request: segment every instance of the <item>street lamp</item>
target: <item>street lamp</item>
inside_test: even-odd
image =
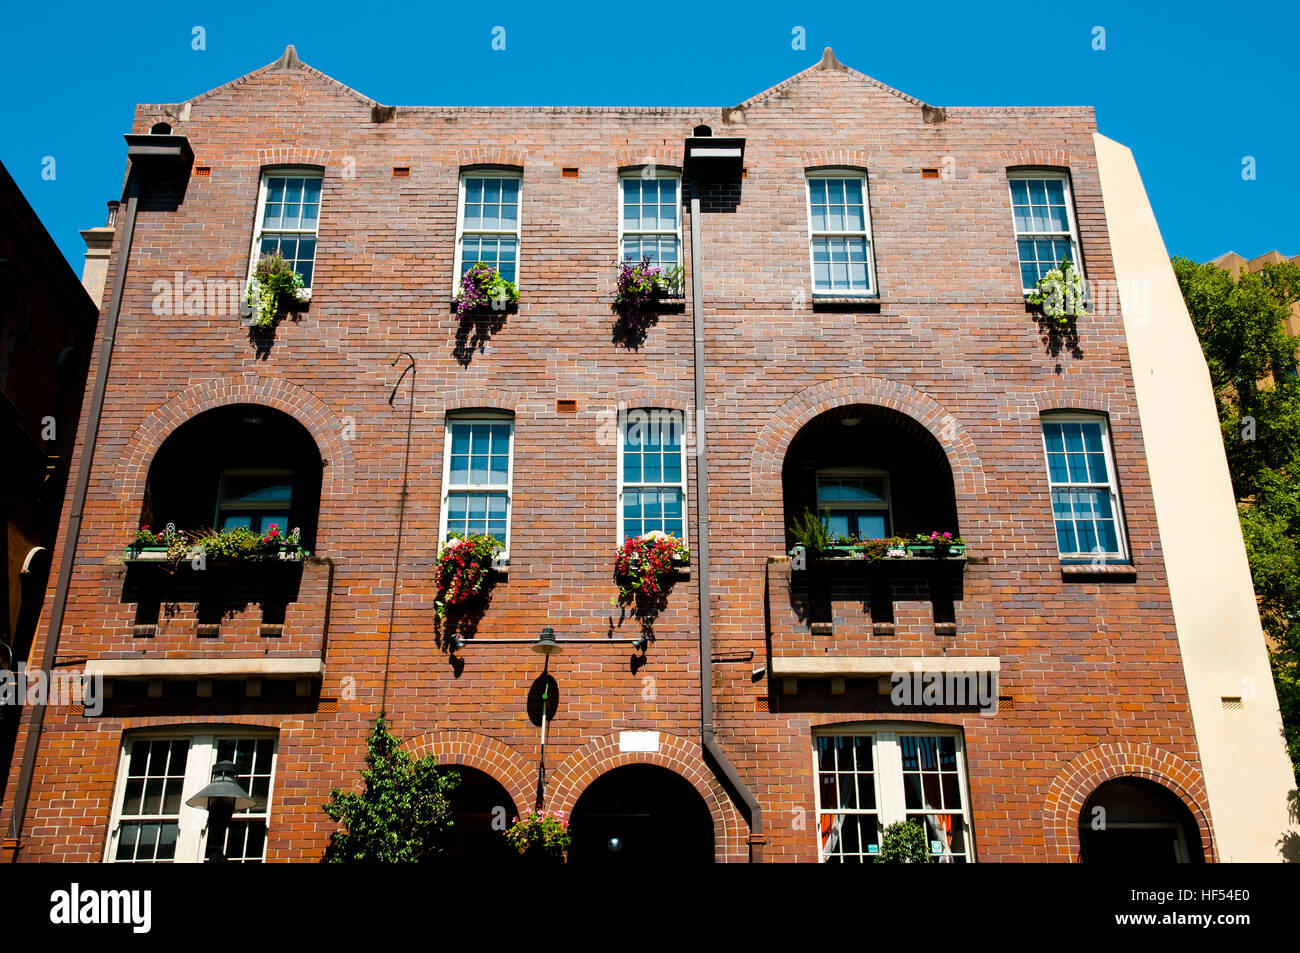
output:
[[[216,762],[213,768],[211,782],[186,802],[188,806],[207,811],[209,832],[207,858],[208,862],[225,862],[224,845],[226,833],[234,812],[252,807],[256,801],[236,782],[237,766],[232,761],[225,760]]]
[[[547,656],[562,654],[563,647],[556,641],[554,628],[547,626],[542,629],[537,641],[531,646],[531,651]]]

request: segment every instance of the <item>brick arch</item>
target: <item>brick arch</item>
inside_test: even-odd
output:
[[[1044,826],[1050,861],[1077,862],[1080,852],[1078,830],[1080,814],[1087,799],[1096,788],[1106,781],[1127,777],[1143,778],[1157,783],[1177,795],[1196,820],[1206,861],[1215,862],[1216,854],[1209,817],[1201,805],[1207,802],[1204,780],[1200,770],[1172,753],[1146,744],[1122,742],[1096,746],[1082,753],[1061,771],[1050,785],[1043,808]]]
[[[474,732],[462,730],[426,732],[406,740],[403,746],[415,757],[434,755],[440,765],[460,765],[481,771],[500,783],[514,801],[516,811],[523,811],[532,807],[535,799],[536,768],[513,748],[495,739]]]
[[[325,525],[328,504],[332,501],[344,499],[351,491],[353,476],[352,452],[343,435],[347,425],[321,400],[305,388],[279,379],[238,376],[211,379],[187,388],[153,410],[132,436],[118,466],[119,499],[126,502],[142,499],[149,467],[159,447],[180,425],[209,410],[240,403],[268,406],[286,413],[307,429],[317,446],[325,463],[322,474],[320,522]]]
[[[327,167],[332,157],[332,152],[328,150],[301,147],[293,145],[285,145],[274,147],[259,149],[257,153],[257,160],[260,167],[268,166],[293,165]]]
[[[491,409],[505,412],[518,413],[521,408],[522,403],[518,395],[508,390],[479,386],[468,386],[439,389],[435,399],[430,399],[426,407],[436,413],[440,413],[476,409]]]
[[[652,164],[657,168],[680,172],[682,159],[681,146],[679,142],[673,145],[661,144],[651,144],[641,147],[627,147],[616,151],[616,165],[619,173],[629,171]]]
[[[1110,396],[1101,391],[1076,388],[1063,388],[1031,394],[1036,411],[1040,413],[1075,411],[1085,413],[1102,413],[1113,419],[1118,419],[1112,412]]]
[[[812,151],[805,151],[800,154],[800,162],[804,169],[811,169],[841,167],[863,169],[869,169],[869,155],[866,151],[857,149],[824,149]]]
[[[464,149],[457,152],[457,162],[460,167],[485,166],[507,166],[523,170],[527,153],[523,150],[486,146],[469,149]]]
[[[1068,151],[1057,149],[1030,149],[1004,153],[1001,157],[1000,162],[1007,170],[1014,170],[1020,168],[1051,168],[1069,171],[1071,164],[1071,157]]]
[[[548,785],[547,808],[570,814],[582,793],[598,777],[618,767],[631,764],[652,764],[672,771],[691,784],[704,801],[713,820],[715,862],[743,861],[748,858],[748,826],[723,787],[703,760],[703,752],[700,744],[660,731],[660,750],[656,752],[626,752],[620,750],[619,733],[615,732],[598,738],[573,752],[555,771]]]
[[[838,407],[854,404],[868,404],[889,408],[912,418],[931,433],[945,452],[952,471],[956,499],[969,501],[984,496],[986,483],[981,462],[973,441],[957,419],[931,396],[900,382],[864,376],[832,379],[811,386],[792,397],[770,414],[768,423],[755,441],[750,470],[750,491],[779,497],[782,484],[782,470],[788,446],[804,425],[821,414]]]

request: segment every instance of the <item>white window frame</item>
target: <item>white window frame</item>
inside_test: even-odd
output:
[[[811,280],[813,297],[831,298],[848,297],[871,299],[879,297],[876,270],[874,264],[874,243],[872,235],[871,211],[868,175],[862,168],[814,168],[805,171],[805,202],[806,224],[809,238],[808,247]],[[814,258],[814,245],[817,238],[864,238],[866,242],[866,260],[868,289],[863,291],[849,291],[834,289],[818,289],[816,282],[816,270]],[[811,183],[819,179],[860,179],[863,191],[864,229],[848,231],[813,231]]]
[[[907,812],[899,737],[905,735],[929,735],[955,738],[958,781],[962,804],[961,813],[965,830],[967,863],[974,863],[977,859],[963,732],[958,728],[935,724],[882,722],[870,724],[824,726],[814,729],[811,755],[815,810],[814,835],[817,839],[818,862],[826,862],[821,833],[821,814],[877,814],[879,828],[907,819]],[[876,810],[838,808],[832,805],[824,809],[820,800],[821,786],[816,738],[838,736],[873,736],[873,776],[876,792]],[[930,813],[956,813],[947,811],[931,811]]]
[[[465,218],[466,182],[467,178],[487,178],[512,179],[518,181],[518,206],[514,229],[477,229],[467,232],[471,235],[496,236],[514,236],[516,240],[515,283],[516,289],[522,288],[523,266],[522,223],[524,212],[523,172],[501,168],[483,168],[479,169],[461,169],[459,178],[452,290],[453,298],[459,297],[463,271],[462,240],[467,233],[464,226]]]
[[[131,747],[136,741],[188,740],[189,747],[177,821],[179,830],[175,855],[171,863],[201,863],[205,860],[208,832],[208,811],[184,803],[211,782],[212,770],[217,761],[217,740],[239,739],[272,740],[274,744],[265,816],[267,834],[263,844],[263,862],[270,842],[274,811],[274,800],[280,753],[280,743],[277,731],[217,725],[194,728],[164,727],[131,731],[124,735],[120,746],[118,770],[114,788],[103,862],[114,864],[122,822],[136,822],[137,816],[123,817],[121,811],[128,774]],[[142,819],[165,819],[173,815],[151,815]],[[249,819],[242,813],[235,813],[233,820]]]
[[[615,543],[616,547],[621,547],[625,539],[624,494],[628,486],[635,488],[680,488],[682,495],[682,522],[683,542],[689,547],[690,524],[688,510],[686,436],[684,411],[667,408],[646,408],[627,408],[620,411],[619,420],[617,466],[617,533]],[[637,413],[649,414],[648,424],[655,425],[666,417],[675,418],[680,429],[681,439],[681,479],[679,483],[668,482],[660,483],[638,482],[626,485],[624,481],[624,465],[626,437],[630,416]]]
[[[892,509],[892,492],[888,471],[880,469],[843,467],[821,468],[816,473],[816,508],[819,515],[837,509],[848,509],[883,510],[887,516],[889,535],[893,537],[895,525]],[[821,499],[822,477],[866,477],[882,479],[885,496],[885,504],[881,506],[847,503],[836,505],[823,506]]]
[[[444,424],[444,458],[440,512],[439,550],[447,540],[448,526],[449,495],[453,491],[502,493],[506,499],[506,541],[496,560],[508,564],[511,540],[511,527],[513,511],[513,488],[516,424],[514,415],[507,412],[482,411],[454,412],[447,413]],[[453,425],[463,423],[506,423],[510,424],[509,451],[505,488],[498,484],[465,484],[452,487],[450,483],[450,462],[452,454],[452,433]]]
[[[286,519],[291,521],[294,498],[296,472],[279,468],[233,468],[220,471],[218,491],[214,514],[213,529],[219,529],[221,525],[223,508],[228,477],[253,476],[274,476],[283,475],[287,477],[291,487],[291,494],[287,506],[275,501],[242,505],[238,509],[249,511],[287,510],[290,514]],[[288,535],[291,530],[288,526],[280,527],[282,535]],[[232,506],[228,509],[237,509]]]
[[[1087,288],[1085,271],[1080,251],[1081,246],[1077,224],[1071,180],[1068,172],[1055,170],[1018,169],[1007,173],[1007,185],[1012,219],[1017,275],[1023,275],[1019,246],[1020,239],[1049,238],[1053,239],[1068,238],[1071,246],[1071,261],[1084,283],[1085,293]],[[1021,232],[1016,228],[1015,211],[1015,199],[1011,183],[1018,180],[1053,180],[1062,182],[1064,187],[1064,199],[1069,228],[1068,236],[1062,232]],[[1022,294],[1031,294],[1035,287],[1022,287]]]
[[[624,261],[622,245],[625,236],[665,236],[673,233],[677,242],[678,264],[682,269],[682,282],[674,294],[679,294],[683,292],[685,272],[683,229],[683,207],[682,177],[679,172],[656,169],[654,174],[650,176],[643,174],[652,167],[646,166],[639,169],[620,172],[617,182],[618,236],[617,241],[617,260],[621,266]],[[677,184],[676,227],[675,232],[659,229],[625,229],[624,181],[630,179],[644,180],[649,178],[675,180]]]
[[[254,222],[253,235],[249,261],[248,275],[245,284],[246,291],[252,280],[260,255],[260,247],[263,235],[263,222],[268,189],[268,177],[310,177],[322,180],[321,200],[315,227],[311,232],[301,229],[271,229],[271,233],[296,233],[302,236],[310,234],[316,241],[316,253],[320,249],[319,232],[325,206],[324,178],[323,171],[317,167],[291,166],[268,166],[261,169],[259,184],[259,194]],[[311,285],[298,290],[303,301],[311,300]],[[317,258],[313,256],[312,279],[315,283]]]
[[[1048,487],[1048,508],[1053,538],[1058,547],[1058,555],[1061,560],[1074,562],[1099,560],[1112,563],[1127,563],[1129,559],[1124,517],[1118,485],[1118,477],[1115,465],[1109,420],[1104,414],[1075,412],[1046,412],[1040,415],[1039,427],[1044,469]],[[1056,520],[1052,499],[1053,489],[1108,489],[1113,513],[1119,553],[1060,553],[1056,528]],[[1047,455],[1046,435],[1044,425],[1049,422],[1064,423],[1078,422],[1089,423],[1100,423],[1102,427],[1102,442],[1109,479],[1109,483],[1053,483]]]

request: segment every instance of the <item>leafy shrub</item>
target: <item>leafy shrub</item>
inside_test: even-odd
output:
[[[1040,278],[1034,291],[1030,293],[1027,300],[1031,303],[1041,307],[1045,316],[1061,324],[1066,324],[1075,319],[1088,316],[1084,304],[1084,290],[1082,277],[1067,256],[1057,268],[1051,269]]]
[[[806,508],[803,514],[795,519],[791,526],[790,531],[797,543],[806,549],[810,557],[827,549],[834,543],[827,520],[811,508]]]
[[[416,760],[391,733],[385,719],[379,718],[369,736],[362,792],[343,792],[335,787],[323,809],[329,818],[343,826],[332,834],[323,860],[330,863],[408,863],[433,860],[442,850],[455,821],[449,797],[461,780],[455,771],[440,771],[432,754]]]
[[[881,848],[876,862],[885,863],[934,863],[934,858],[929,850],[929,846],[924,829],[916,822],[911,820],[887,825],[882,831]]]

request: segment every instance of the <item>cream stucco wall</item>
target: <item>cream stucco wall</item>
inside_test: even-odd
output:
[[[1297,825],[1289,816],[1288,795],[1296,785],[1281,737],[1281,721],[1226,462],[1207,368],[1136,165],[1129,148],[1096,134],[1097,158],[1158,524],[1219,856],[1226,861],[1282,860],[1284,837],[1291,853],[1296,849]],[[1241,709],[1225,709],[1223,698],[1241,696]]]

